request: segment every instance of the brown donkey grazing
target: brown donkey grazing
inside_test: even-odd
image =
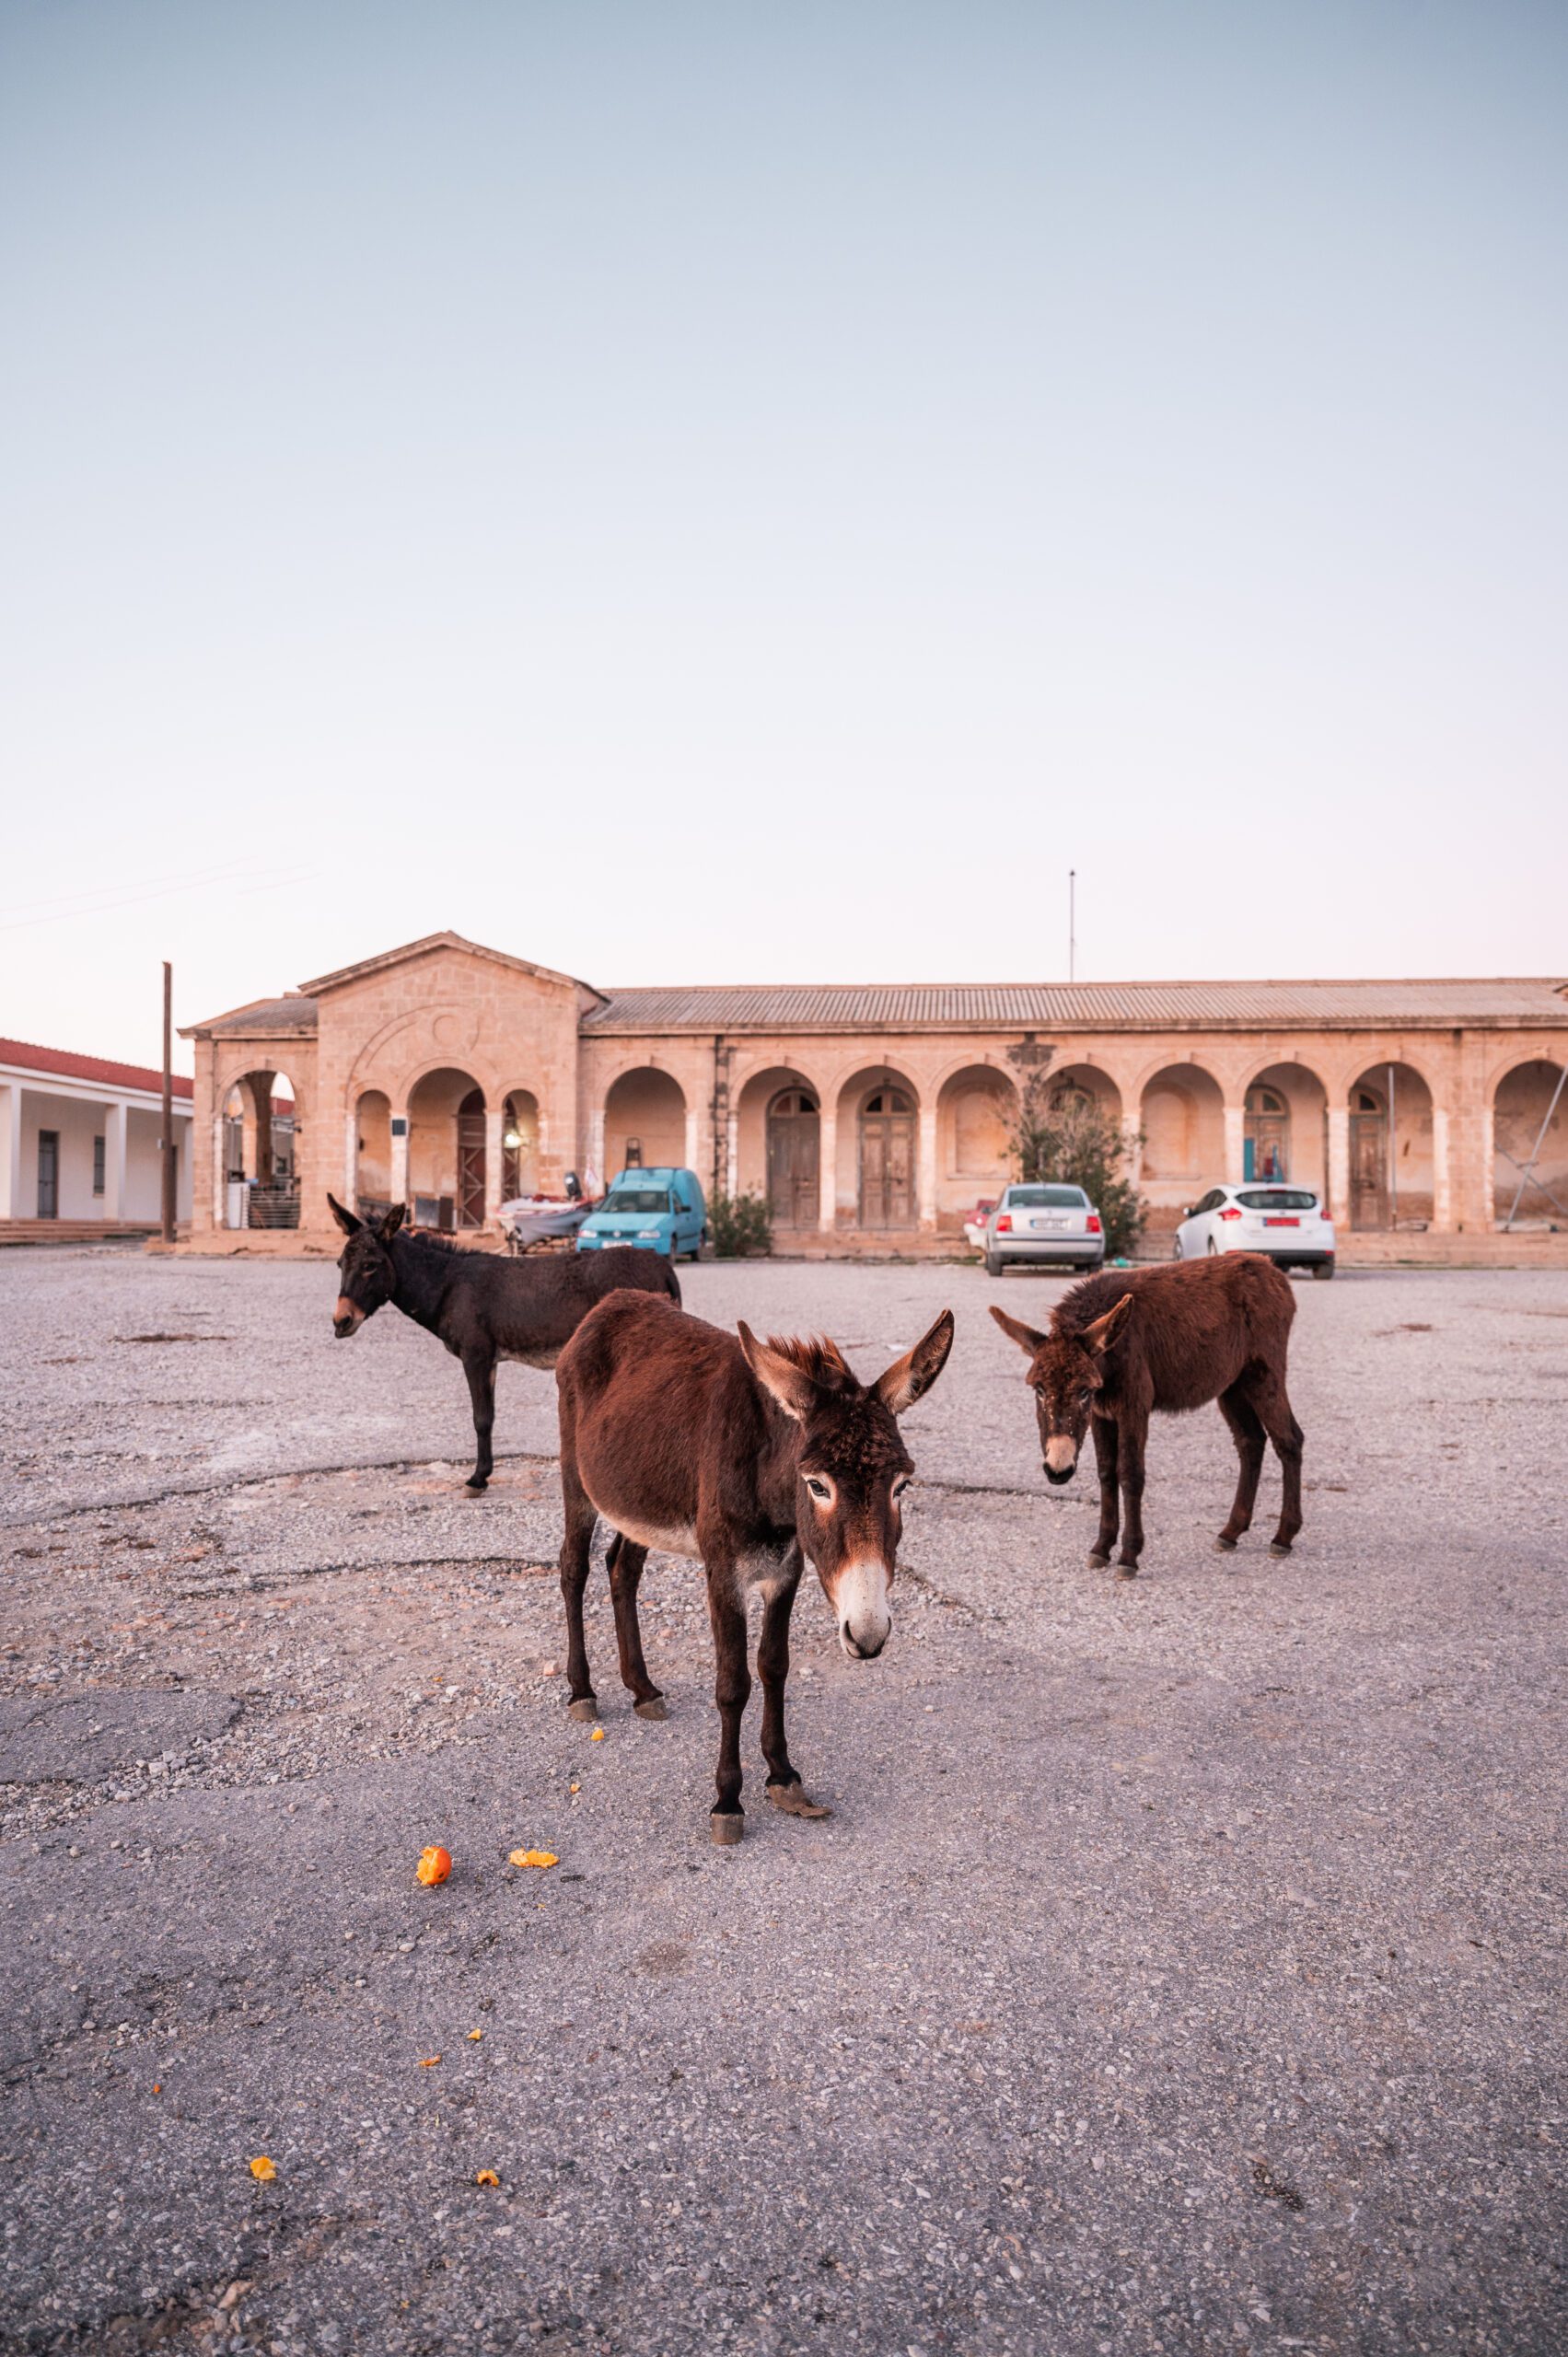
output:
[[[1075,1285],[1055,1307],[1050,1334],[1039,1333],[993,1306],[990,1314],[1029,1357],[1046,1476],[1054,1486],[1072,1479],[1086,1429],[1093,1431],[1100,1490],[1100,1527],[1088,1563],[1105,1569],[1118,1539],[1119,1488],[1124,1515],[1118,1573],[1133,1577],[1144,1541],[1141,1514],[1150,1411],[1184,1412],[1217,1399],[1241,1457],[1237,1493],[1217,1545],[1228,1552],[1250,1526],[1267,1436],[1281,1462],[1283,1508],[1270,1550],[1284,1556],[1302,1526],[1300,1500],[1303,1438],[1284,1387],[1289,1338],[1295,1305],[1290,1283],[1272,1262],[1257,1255],[1234,1253],[1126,1274],[1103,1274]]]
[[[808,1799],[788,1754],[784,1720],[790,1618],[805,1559],[814,1563],[850,1659],[876,1658],[891,1632],[890,1594],[901,1527],[900,1500],[913,1469],[894,1420],[934,1385],[952,1347],[953,1319],[946,1311],[921,1341],[869,1387],[860,1384],[831,1341],[758,1341],[742,1323],[738,1339],[656,1298],[625,1292],[610,1295],[586,1318],[557,1363],[565,1532],[559,1562],[568,1625],[571,1715],[597,1716],[584,1635],[583,1607],[596,1516],[614,1527],[608,1558],[622,1679],[645,1719],[668,1715],[642,1654],[636,1594],[649,1547],[701,1561],[705,1570],[722,1731],[712,1826],[714,1841],[731,1845],[744,1833],[739,1728],[751,1685],[747,1664],[747,1598],[754,1587],[764,1600],[757,1662],[764,1696],[761,1737],[770,1801],[790,1814],[819,1818],[830,1812]]]

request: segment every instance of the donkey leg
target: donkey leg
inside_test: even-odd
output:
[[[1135,1577],[1144,1543],[1142,1504],[1144,1482],[1144,1449],[1146,1438],[1146,1419],[1130,1420],[1119,1434],[1119,1463],[1123,1509],[1121,1550],[1116,1567],[1119,1577]]]
[[[494,1469],[492,1443],[494,1415],[495,1357],[493,1352],[466,1353],[462,1361],[470,1393],[477,1446],[476,1463],[466,1487],[474,1493],[484,1492]]]
[[[1237,1487],[1230,1515],[1215,1542],[1221,1550],[1233,1550],[1239,1538],[1250,1527],[1265,1447],[1264,1428],[1241,1383],[1236,1383],[1219,1395],[1218,1404],[1233,1436],[1240,1461]]]
[[[709,1610],[716,1657],[715,1697],[721,1718],[721,1740],[716,1779],[716,1800],[711,1818],[712,1837],[718,1845],[730,1846],[742,1840],[745,1817],[740,1798],[743,1781],[740,1750],[741,1720],[751,1686],[747,1662],[747,1622],[734,1562],[707,1564]]]
[[[649,1676],[642,1646],[637,1596],[648,1550],[617,1534],[610,1547],[608,1564],[616,1626],[621,1673],[623,1683],[633,1695],[636,1714],[646,1719],[662,1720],[668,1716],[659,1690]]]
[[[566,1617],[568,1643],[569,1716],[590,1720],[598,1715],[587,1660],[584,1628],[583,1601],[589,1574],[590,1550],[597,1514],[581,1482],[563,1416],[561,1471],[565,1527],[560,1559],[560,1573]]]
[[[763,1688],[761,1746],[767,1767],[767,1795],[772,1805],[789,1814],[812,1818],[826,1818],[832,1811],[808,1798],[789,1757],[784,1724],[784,1699],[789,1663],[789,1632],[791,1615],[803,1565],[797,1550],[791,1568],[778,1584],[764,1590],[765,1602],[758,1652],[758,1666]]]
[[[1099,1488],[1099,1524],[1096,1541],[1088,1558],[1089,1568],[1107,1569],[1119,1535],[1119,1463],[1118,1425],[1113,1418],[1095,1415],[1091,1422]]]
[[[1252,1404],[1281,1463],[1283,1484],[1282,1516],[1271,1545],[1272,1554],[1287,1555],[1303,1522],[1301,1508],[1301,1474],[1304,1435],[1292,1412],[1283,1377],[1271,1372],[1256,1383],[1251,1393]]]

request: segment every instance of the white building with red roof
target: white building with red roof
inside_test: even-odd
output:
[[[162,1078],[156,1070],[0,1037],[0,1222],[70,1225],[151,1227],[159,1222],[161,1202]],[[192,1082],[178,1076],[173,1082],[179,1218],[188,1222],[192,1207],[191,1133]]]

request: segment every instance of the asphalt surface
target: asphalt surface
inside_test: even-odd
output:
[[[0,1655],[1,2347],[73,2352],[787,2351],[944,2352],[1547,2351],[1563,2347],[1562,1619],[1568,1277],[1537,1273],[1370,1273],[1299,1285],[1291,1389],[1307,1437],[1306,1529],[1292,1560],[1269,1558],[1276,1469],[1238,1554],[1214,1553],[1235,1464],[1217,1411],[1156,1428],[1143,1577],[1091,1573],[1092,1487],[1046,1490],[1017,1354],[982,1313],[990,1299],[1042,1320],[1059,1281],[936,1267],[709,1266],[682,1278],[698,1315],[833,1333],[871,1374],[951,1304],[958,1340],[942,1383],[904,1422],[917,1469],[891,1645],[876,1665],[844,1662],[814,1586],[797,1606],[791,1747],[830,1822],[787,1820],[764,1806],[751,1704],[746,1842],[722,1852],[707,1838],[716,1726],[700,1574],[655,1557],[644,1588],[648,1654],[672,1717],[643,1724],[619,1686],[603,1580],[589,1598],[603,1741],[564,1715],[552,1377],[504,1368],[492,1492],[462,1497],[471,1434],[458,1366],[389,1309],[349,1343],[331,1340],[330,1267],[163,1260],[106,1250],[0,1253],[4,1652]],[[444,1887],[415,1883],[420,1849],[442,1842],[456,1863]],[[558,1854],[548,1871],[506,1863],[531,1845]]]

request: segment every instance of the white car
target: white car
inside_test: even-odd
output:
[[[1092,1272],[1104,1266],[1105,1238],[1099,1214],[1082,1188],[1063,1183],[1027,1182],[1008,1186],[989,1216],[984,1237],[985,1266],[988,1276],[999,1277],[1010,1262],[1066,1264]]]
[[[1255,1182],[1214,1188],[1187,1211],[1175,1235],[1174,1258],[1195,1260],[1226,1251],[1249,1251],[1271,1258],[1282,1268],[1310,1268],[1315,1278],[1331,1279],[1335,1265],[1335,1230],[1316,1192],[1286,1185]]]

